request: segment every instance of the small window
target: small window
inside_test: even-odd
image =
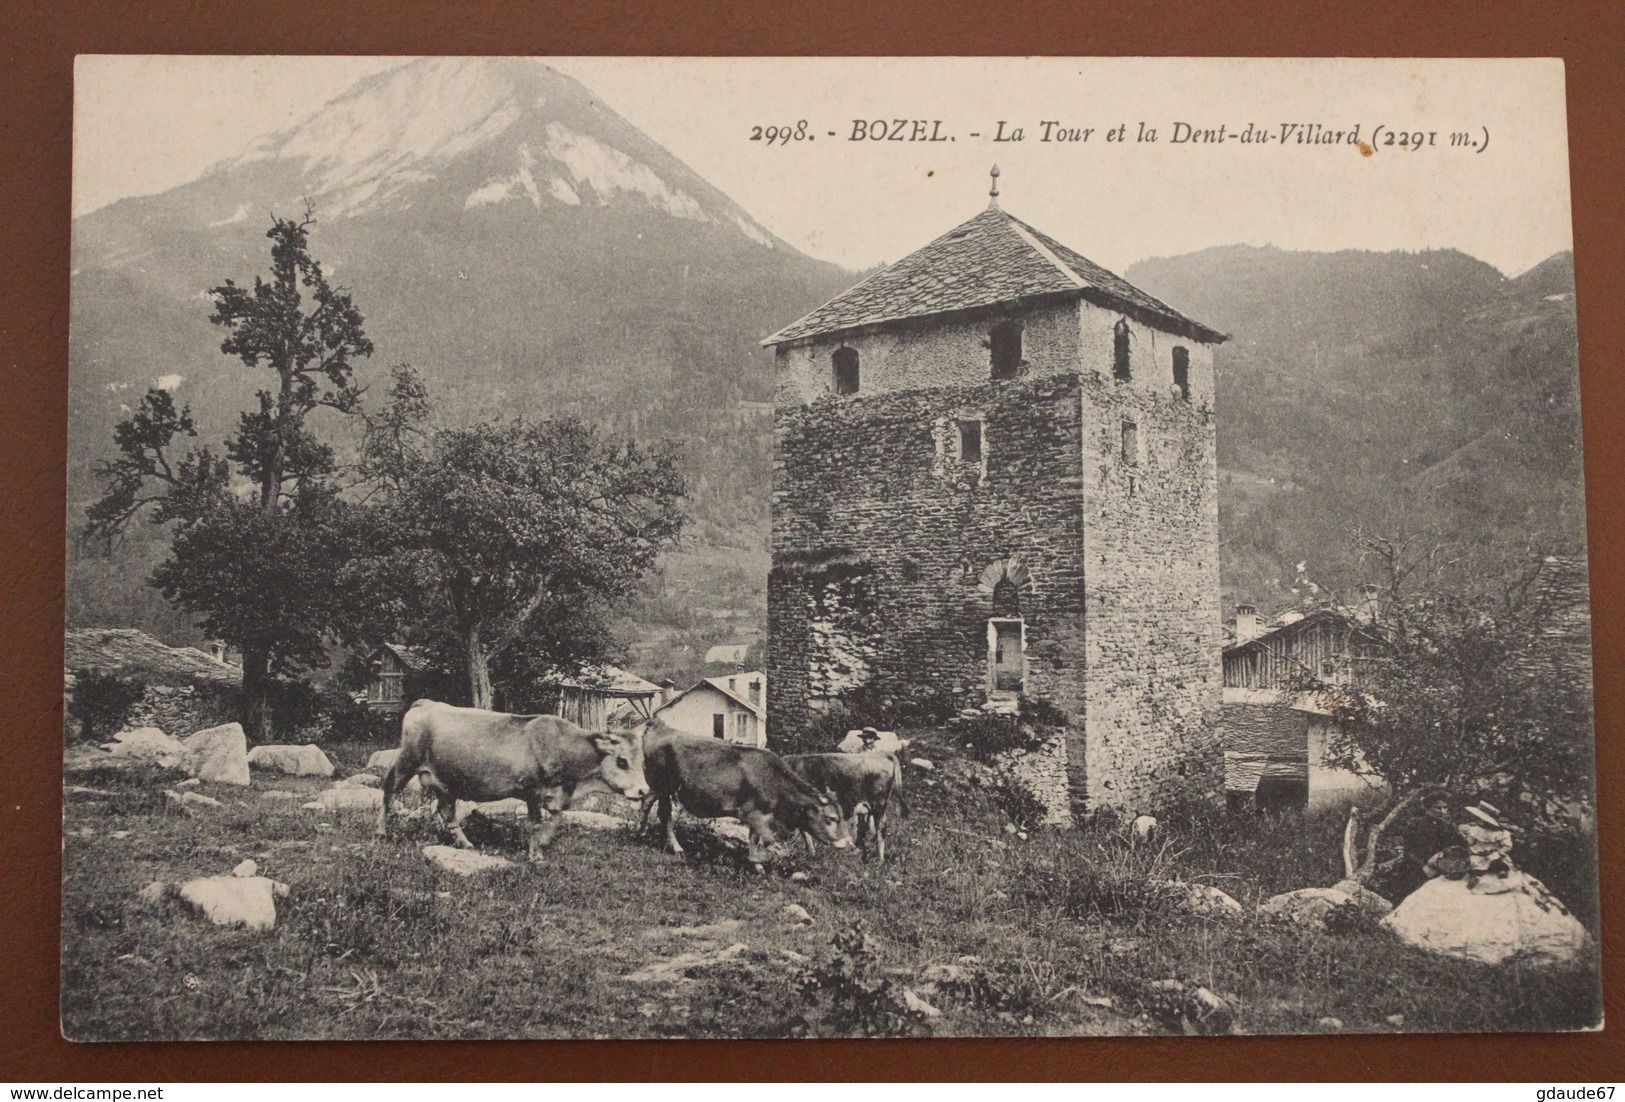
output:
[[[1016,378],[1022,365],[1022,340],[1020,327],[1014,321],[1006,321],[994,326],[990,333],[991,367],[992,380],[1006,380]]]
[[[1126,319],[1119,319],[1114,328],[1114,352],[1113,365],[1114,377],[1120,380],[1127,380],[1131,378],[1130,356],[1130,329]]]
[[[834,391],[836,395],[851,395],[859,390],[859,354],[856,349],[844,347],[835,351],[832,355]]]
[[[737,694],[737,678],[729,678],[728,685],[730,693],[733,693]]]
[[[718,739],[725,739],[725,714],[717,713],[713,715],[713,736]]]
[[[960,462],[981,464],[983,456],[982,422],[978,420],[963,420],[958,422],[959,454]]]
[[[1138,445],[1137,424],[1132,421],[1124,420],[1121,425],[1122,441],[1122,460],[1125,465],[1134,466],[1138,461]]]
[[[1181,398],[1188,400],[1191,395],[1189,376],[1189,354],[1188,349],[1182,346],[1175,346],[1173,350],[1173,380]]]

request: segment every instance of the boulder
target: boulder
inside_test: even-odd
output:
[[[508,798],[489,802],[457,801],[456,816],[459,821],[476,811],[488,818],[504,816],[528,816],[528,806],[524,801],[516,798]]]
[[[172,789],[165,789],[166,806],[189,816],[195,808],[219,808],[224,805],[219,800],[190,791],[178,792]]]
[[[174,892],[175,888],[173,884],[162,881],[152,881],[139,890],[136,897],[139,903],[149,907],[159,905]]]
[[[288,886],[261,876],[222,875],[195,879],[178,885],[176,892],[179,898],[211,922],[220,925],[240,925],[252,930],[271,930],[277,921],[275,899],[288,893]]]
[[[564,824],[576,827],[598,830],[618,830],[627,829],[632,825],[625,820],[612,815],[597,812],[576,810],[564,810],[560,816]]]
[[[356,811],[377,812],[382,809],[382,790],[362,787],[338,786],[321,792],[315,799],[302,805],[303,809],[330,812],[345,812]]]
[[[365,770],[380,777],[387,773],[394,764],[400,753],[398,748],[376,751],[368,759]]]
[[[1307,888],[1277,895],[1259,905],[1258,913],[1261,917],[1274,918],[1311,929],[1326,930],[1326,916],[1339,907],[1359,908],[1354,898],[1339,890],[1331,888]]]
[[[1130,838],[1136,843],[1148,843],[1156,837],[1159,829],[1159,823],[1155,817],[1148,815],[1140,815],[1130,822]]]
[[[157,727],[144,727],[115,734],[111,742],[102,745],[113,757],[124,757],[143,762],[150,762],[165,768],[179,768],[185,765],[189,756],[186,746],[169,736]]]
[[[1514,959],[1531,964],[1550,964],[1574,960],[1591,941],[1585,928],[1539,880],[1515,869],[1505,880],[1491,882],[1494,892],[1470,889],[1466,880],[1431,879],[1403,900],[1381,923],[1407,944],[1444,956],[1495,964]]]
[[[1224,918],[1242,918],[1245,912],[1241,904],[1222,890],[1207,885],[1170,880],[1157,880],[1153,885],[1168,892],[1180,908],[1194,914],[1205,917]]]
[[[810,924],[814,921],[810,913],[801,905],[794,903],[784,905],[782,912],[786,920],[795,924]]]
[[[940,1018],[943,1012],[910,989],[905,988],[903,992],[903,1001],[909,1011],[928,1019]]]
[[[251,784],[246,739],[242,726],[236,722],[197,731],[183,742],[189,756],[188,767],[193,776],[203,781],[243,786]]]
[[[444,845],[431,845],[423,847],[422,851],[425,857],[444,870],[465,877],[492,870],[514,868],[518,867],[515,862],[500,857]]]
[[[909,764],[923,771],[929,772],[934,771],[936,767],[931,760],[921,757],[911,758]]]
[[[247,753],[247,761],[250,767],[289,775],[331,777],[334,772],[334,767],[323,751],[315,745],[288,745],[268,744],[255,747]]]
[[[362,772],[350,776],[338,782],[338,786],[351,787],[380,788],[382,783],[381,777],[373,773]]]
[[[1375,918],[1382,918],[1394,909],[1394,905],[1385,898],[1352,879],[1346,879],[1333,885],[1333,890],[1341,892],[1348,896],[1355,904]]]

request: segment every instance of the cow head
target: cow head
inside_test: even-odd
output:
[[[848,849],[853,845],[836,801],[829,793],[818,793],[814,800],[796,804],[796,813],[799,820],[795,825],[809,835],[838,849]]]
[[[640,799],[648,795],[649,789],[644,772],[643,742],[640,731],[604,733],[593,732],[590,736],[599,758],[600,776],[609,787],[630,799]]]

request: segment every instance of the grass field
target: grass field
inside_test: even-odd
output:
[[[483,850],[516,858],[520,867],[462,879],[430,865],[420,847],[443,839],[428,821],[410,820],[385,841],[372,837],[373,818],[304,811],[299,804],[328,783],[255,774],[252,790],[204,785],[225,806],[186,817],[165,810],[161,776],[88,779],[113,797],[68,801],[63,825],[62,1024],[69,1039],[707,1037],[1161,1033],[1192,1028],[1163,980],[1207,988],[1225,998],[1239,1032],[1546,1030],[1588,1028],[1601,1016],[1597,960],[1562,969],[1493,968],[1446,961],[1406,948],[1372,925],[1323,934],[1246,919],[1204,918],[1187,912],[1151,882],[1173,878],[1220,887],[1248,909],[1277,892],[1339,880],[1338,822],[1206,812],[1168,817],[1163,844],[1133,848],[1109,825],[1016,837],[981,788],[957,782],[954,761],[932,773],[908,772],[909,817],[896,819],[885,865],[834,851],[790,847],[762,874],[708,832],[680,818],[687,858],[664,855],[651,834],[565,828],[540,864],[526,864],[520,826],[494,820],[469,830]],[[148,882],[225,873],[246,857],[291,887],[274,932],[259,934],[208,925],[173,902],[144,906],[136,894]],[[330,749],[342,773],[357,769],[374,746]],[[264,799],[273,787],[301,799]]]

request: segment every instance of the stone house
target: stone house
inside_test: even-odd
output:
[[[655,716],[671,728],[691,734],[718,738],[732,744],[760,748],[766,748],[766,674],[757,671],[702,679],[689,689],[676,695],[656,710]]]
[[[1024,698],[1041,698],[1066,716],[1065,735],[1048,743],[1053,762],[1033,762],[1030,783],[1056,823],[1101,809],[1148,810],[1186,792],[1217,798],[1224,773],[1216,730],[1221,694],[1213,349],[1224,338],[999,208],[996,190],[988,209],[762,341],[775,349],[777,387],[767,674],[776,687],[769,718],[776,734],[804,731],[855,694],[886,707],[1016,710]]]
[[[240,720],[242,669],[194,647],[171,647],[141,630],[126,628],[83,628],[66,630],[64,656],[64,713],[70,737],[77,735],[77,725],[67,718],[66,708],[76,688],[76,674],[89,671],[140,683],[143,693],[124,718],[124,727],[157,726],[174,737],[184,737],[202,729]]]

